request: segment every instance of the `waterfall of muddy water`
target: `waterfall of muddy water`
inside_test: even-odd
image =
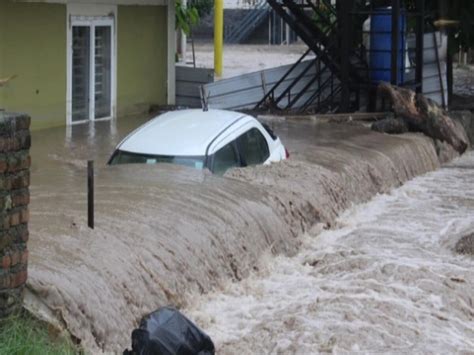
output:
[[[439,164],[431,140],[421,135],[389,136],[373,132],[363,126],[338,124],[279,124],[274,127],[291,152],[291,159],[283,163],[231,171],[226,179],[203,172],[170,165],[145,166],[137,165],[108,167],[104,165],[115,143],[139,121],[124,121],[128,126],[114,126],[109,123],[73,127],[65,136],[63,130],[38,131],[33,135],[29,275],[26,307],[52,322],[67,328],[88,351],[120,352],[129,344],[131,331],[143,315],[163,305],[172,304],[183,308],[197,295],[217,289],[223,282],[240,280],[261,265],[262,254],[295,255],[301,242],[300,235],[316,223],[331,224],[339,214],[353,204],[366,201],[379,192],[386,192],[414,176],[436,169]],[[96,159],[96,227],[93,231],[86,227],[86,159]]]
[[[472,353],[474,346],[474,256],[457,255],[453,250],[456,243],[462,236],[474,232],[474,153],[470,152],[437,171],[417,178],[387,194],[378,195],[369,202],[349,209],[336,220],[335,229],[322,231],[317,226],[305,234],[300,252],[294,257],[279,256],[270,260],[265,267],[242,282],[227,285],[220,293],[212,293],[197,299],[185,312],[204,328],[213,339],[219,354],[307,354],[323,352],[346,353],[418,353],[437,354]]]

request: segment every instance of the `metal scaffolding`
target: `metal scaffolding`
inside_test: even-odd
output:
[[[326,112],[330,111],[349,112],[357,110],[363,105],[369,110],[375,108],[377,80],[374,80],[374,70],[379,72],[388,71],[390,74],[387,81],[400,86],[410,87],[418,92],[422,91],[423,68],[424,0],[391,0],[383,1],[347,0],[266,0],[272,8],[307,45],[309,49],[294,66],[289,69],[280,82],[276,83],[255,107],[260,108],[269,104],[281,107],[285,97],[289,98],[293,87],[297,86],[306,71],[294,77],[293,81],[283,93],[276,94],[280,85],[312,51],[316,57],[308,61],[308,69],[314,65],[317,69],[311,84],[318,82],[318,88],[303,105],[298,105],[300,110],[311,110],[315,112]],[[382,68],[375,68],[368,58],[375,58],[377,49],[371,48],[364,42],[364,36],[376,36],[378,32],[371,27],[369,31],[364,31],[364,22],[380,15],[382,8],[385,18],[391,20],[391,27],[388,32],[383,32],[391,44],[388,55],[390,63]],[[408,35],[415,35],[416,41],[414,53],[409,52],[403,43]],[[282,108],[290,111],[299,97],[294,97]],[[400,80],[405,71],[415,72],[406,74],[407,80]],[[409,58],[409,66],[405,66],[405,55]]]

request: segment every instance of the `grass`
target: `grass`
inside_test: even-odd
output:
[[[69,338],[57,335],[53,336],[47,325],[37,320],[26,314],[21,315],[13,316],[0,322],[0,354],[19,355],[34,355],[38,354],[45,355],[54,355],[58,354],[71,355],[81,353]]]

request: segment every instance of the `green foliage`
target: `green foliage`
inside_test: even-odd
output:
[[[76,347],[72,343],[69,339],[60,338],[53,340],[48,333],[48,329],[43,324],[27,315],[13,316],[6,320],[0,322],[0,354],[19,355],[41,354],[42,355],[71,355],[80,353]]]
[[[212,0],[188,0],[188,4],[193,7],[197,9],[200,18],[201,18],[208,14],[212,11],[214,5],[214,1]]]
[[[331,12],[331,10],[323,3],[318,4],[320,5],[316,5],[321,15],[315,12],[313,12],[313,20],[316,25],[322,32],[326,33],[332,25],[336,19],[335,15]]]
[[[200,17],[197,9],[191,5],[185,7],[180,0],[177,0],[175,8],[176,14],[176,29],[181,29],[186,35],[190,35],[191,27],[199,23]]]

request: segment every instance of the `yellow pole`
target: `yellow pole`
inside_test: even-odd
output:
[[[222,76],[223,62],[223,0],[214,0],[214,64],[215,74],[218,76]]]

